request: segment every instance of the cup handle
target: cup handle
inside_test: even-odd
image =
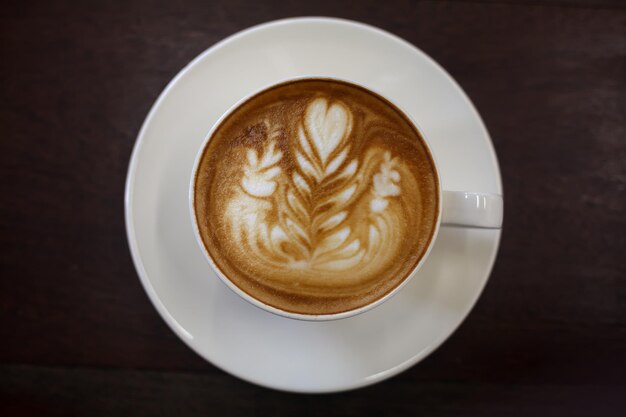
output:
[[[495,194],[473,192],[455,191],[443,191],[442,225],[497,229],[502,227],[503,215],[503,199],[501,195]]]

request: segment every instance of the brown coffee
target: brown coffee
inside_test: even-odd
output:
[[[433,160],[420,134],[402,112],[383,98],[365,89],[348,83],[324,79],[305,79],[277,85],[251,97],[229,114],[214,131],[201,157],[195,177],[194,204],[196,219],[202,240],[215,265],[232,283],[257,300],[287,312],[315,315],[344,312],[370,304],[396,288],[408,277],[425,253],[436,229],[439,206],[439,188]]]

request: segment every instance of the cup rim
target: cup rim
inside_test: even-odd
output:
[[[430,253],[438,236],[441,224],[443,190],[437,161],[423,129],[419,126],[415,120],[396,103],[374,89],[351,80],[327,76],[306,75],[294,77],[288,77],[265,85],[244,96],[228,108],[214,123],[203,140],[194,160],[188,193],[189,212],[195,239],[214,272],[227,287],[246,301],[263,310],[279,316],[302,321],[332,321],[352,317],[366,312],[379,306],[399,292],[414,277],[424,264]],[[206,148],[216,130],[223,122],[228,117],[243,104],[255,96],[273,88],[289,83],[310,80],[333,81],[356,86],[378,96],[394,106],[412,125],[418,132],[432,161],[437,185],[438,202],[435,226],[426,249],[418,262],[402,281],[390,291],[368,304],[354,309],[336,313],[322,314],[307,314],[291,312],[266,304],[244,291],[228,278],[217,265],[208,251],[200,233],[195,208],[195,188],[198,169]]]

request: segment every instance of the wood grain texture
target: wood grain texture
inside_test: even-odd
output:
[[[133,2],[5,2],[0,12],[0,127],[0,196],[0,408],[24,415],[184,414],[199,415],[208,410],[233,410],[233,415],[277,413],[315,415],[334,410],[344,415],[420,413],[431,415],[576,415],[618,415],[626,406],[619,393],[626,389],[626,231],[626,12],[620,2],[418,2],[387,0],[382,8],[375,1],[347,2],[322,0],[316,3],[223,1]],[[448,342],[422,363],[390,381],[363,390],[333,396],[305,397],[272,392],[240,382],[197,357],[169,331],[147,300],[132,266],[124,231],[123,194],[126,171],[134,139],[149,108],[168,81],[190,60],[220,39],[253,24],[296,15],[330,15],[358,20],[384,28],[414,43],[444,66],[464,88],[486,121],[499,156],[505,191],[505,224],[500,253],[490,281],[474,312]]]
[[[90,417],[129,416],[228,416],[249,415],[256,416],[279,415],[313,417],[329,415],[356,417],[367,415],[386,416],[409,415],[457,415],[486,417],[517,416],[561,416],[566,408],[568,416],[615,415],[619,410],[614,406],[623,395],[623,388],[607,385],[582,384],[574,386],[555,384],[493,384],[485,383],[469,384],[464,381],[419,381],[398,377],[379,385],[351,392],[326,395],[301,395],[272,391],[251,385],[223,374],[118,370],[35,368],[24,366],[0,366],[0,402],[9,399],[8,415],[31,415],[41,417],[85,415]],[[33,381],[37,381],[39,389],[33,390]]]

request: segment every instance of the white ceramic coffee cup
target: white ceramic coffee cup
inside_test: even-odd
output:
[[[266,311],[288,318],[301,320],[318,321],[334,320],[350,317],[367,311],[383,303],[402,289],[418,272],[428,257],[437,238],[440,226],[447,226],[477,228],[501,228],[503,217],[503,199],[501,195],[472,191],[456,191],[442,190],[438,164],[425,135],[423,131],[415,121],[395,103],[373,89],[349,80],[326,77],[307,76],[283,80],[264,87],[252,93],[238,101],[219,118],[208,133],[199,150],[193,167],[189,191],[189,201],[191,220],[197,242],[209,263],[221,281],[237,294],[250,303]],[[429,244],[423,256],[407,277],[395,288],[387,294],[364,306],[351,310],[339,313],[314,315],[289,312],[266,304],[242,290],[236,285],[218,268],[204,244],[200,232],[195,211],[195,178],[204,151],[215,131],[228,116],[241,105],[252,97],[277,85],[305,79],[312,79],[338,81],[358,86],[384,98],[398,108],[420,133],[434,162],[438,185],[439,201],[436,226]]]

